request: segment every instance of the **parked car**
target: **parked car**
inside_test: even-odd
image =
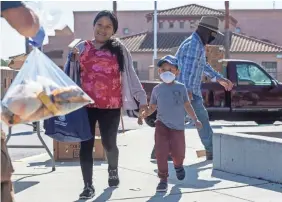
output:
[[[223,59],[221,61],[224,71],[223,75],[234,83],[232,91],[228,92],[219,84],[210,82],[202,84],[202,93],[204,101],[204,104],[208,111],[210,120],[243,121],[254,121],[258,124],[272,124],[276,121],[282,121],[282,83],[278,81],[271,76],[259,65],[253,61],[229,59]],[[160,81],[142,81],[143,87],[147,93],[148,99],[149,101],[152,90]],[[154,123],[156,119],[156,112],[144,120],[149,126],[154,127]],[[138,117],[138,110],[134,111],[128,111],[127,113],[129,117]]]

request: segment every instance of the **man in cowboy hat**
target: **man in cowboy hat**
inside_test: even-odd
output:
[[[219,24],[220,20],[215,17],[205,16],[201,18],[201,19],[195,32],[181,44],[176,54],[178,61],[178,66],[181,70],[178,80],[185,84],[192,105],[200,122],[203,124],[203,128],[198,130],[199,135],[204,146],[206,151],[206,156],[207,160],[213,160],[213,146],[212,141],[213,131],[210,125],[208,113],[203,104],[202,94],[201,89],[201,85],[202,77],[203,73],[212,79],[212,81],[216,81],[223,86],[225,90],[230,91],[233,86],[232,82],[225,78],[217,72],[208,64],[206,60],[205,49],[205,45],[209,44],[215,39],[218,34],[223,35],[219,30]]]

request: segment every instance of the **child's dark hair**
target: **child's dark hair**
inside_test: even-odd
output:
[[[116,55],[119,66],[120,73],[124,71],[124,58],[122,46],[121,44],[116,38],[112,37],[100,48],[102,49],[106,49],[110,51],[113,55]],[[113,24],[114,32],[115,34],[118,29],[118,20],[114,13],[110,11],[106,10],[102,11],[100,11],[96,16],[93,22],[93,25],[95,25],[100,18],[103,17],[109,17]]]

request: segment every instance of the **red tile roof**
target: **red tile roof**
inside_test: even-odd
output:
[[[254,53],[281,53],[282,51],[282,46],[280,46],[261,40],[244,35],[235,33],[232,34],[231,52],[238,52],[245,53],[249,52]]]
[[[179,16],[215,16],[222,17],[226,14],[225,13],[224,11],[217,10],[199,5],[195,4],[188,4],[190,5],[186,5],[169,9],[163,10],[158,11],[158,16],[172,16],[170,15]],[[153,13],[150,13],[146,15],[148,16],[148,17],[153,15]]]
[[[231,45],[230,52],[237,53],[282,53],[282,46],[279,46],[256,39],[243,35],[235,33],[232,33],[231,40]],[[138,34],[124,37],[121,39],[127,48],[132,52],[152,52],[153,48],[154,40],[152,32],[143,32]],[[191,33],[185,33],[159,32],[158,35],[158,41],[157,45],[158,49],[158,52],[170,52],[171,48],[179,46],[185,39],[191,35]],[[224,37],[219,35],[218,34],[218,38],[211,44],[214,45],[224,45]]]

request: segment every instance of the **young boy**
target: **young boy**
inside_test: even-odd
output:
[[[174,80],[179,73],[177,60],[174,56],[168,55],[160,60],[157,64],[159,68],[158,70],[162,83],[155,86],[152,92],[149,109],[147,114],[142,114],[138,121],[139,124],[143,124],[141,119],[152,114],[157,108],[157,118],[155,132],[155,151],[158,169],[158,174],[160,181],[157,187],[157,192],[167,192],[168,164],[167,160],[169,153],[171,153],[176,173],[177,178],[182,181],[185,177],[185,171],[183,167],[183,163],[185,156],[185,138],[184,134],[185,126],[185,109],[193,120],[196,127],[201,128],[202,126],[197,117],[189,101],[187,91],[183,84]]]

